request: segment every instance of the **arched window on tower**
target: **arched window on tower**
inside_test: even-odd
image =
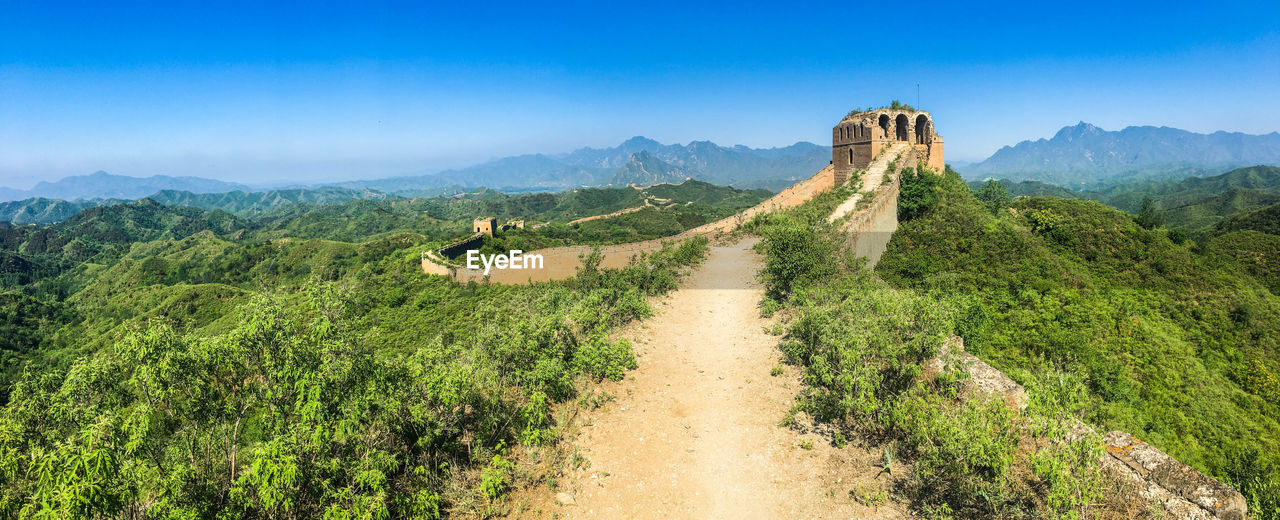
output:
[[[921,144],[929,144],[931,134],[929,126],[929,118],[923,114],[921,114],[916,117],[915,124],[915,129],[916,143]]]

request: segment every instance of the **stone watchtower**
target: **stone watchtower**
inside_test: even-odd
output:
[[[482,233],[491,237],[494,236],[495,230],[497,227],[497,221],[495,217],[482,217],[473,220],[473,233]]]
[[[943,140],[935,131],[931,115],[925,111],[881,108],[874,110],[849,112],[833,129],[832,147],[833,151],[832,163],[837,185],[845,183],[855,171],[865,170],[881,151],[899,142],[909,143],[914,148],[915,156],[929,167],[940,173],[944,169]]]

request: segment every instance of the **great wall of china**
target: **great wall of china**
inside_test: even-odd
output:
[[[619,268],[627,265],[640,255],[658,250],[667,242],[677,242],[696,236],[714,237],[730,233],[758,214],[794,207],[807,201],[817,194],[832,188],[834,184],[834,169],[828,167],[782,191],[759,204],[727,218],[691,229],[674,236],[640,242],[598,247],[602,258],[600,266],[604,268]],[[576,275],[584,257],[592,252],[594,246],[570,246],[542,249],[525,253],[543,255],[543,267],[539,269],[509,270],[492,270],[486,278],[482,270],[472,269],[448,260],[444,250],[456,248],[463,242],[455,242],[440,250],[424,252],[422,256],[422,268],[425,273],[449,276],[462,284],[470,281],[508,284],[521,284],[570,278]],[[477,238],[475,234],[464,242]]]
[[[868,259],[868,267],[874,267],[898,226],[897,211],[901,167],[922,164],[938,172],[944,168],[941,137],[934,133],[933,119],[927,112],[882,109],[848,114],[833,130],[833,164],[762,202],[735,215],[662,239],[600,247],[602,268],[624,267],[641,255],[660,249],[664,244],[698,236],[712,238],[733,232],[756,215],[797,206],[828,190],[857,179],[855,193],[835,209],[827,221],[838,222],[855,254]],[[1194,520],[1247,520],[1246,501],[1238,491],[1120,430],[1102,434],[1105,452],[1099,462],[1112,480],[1136,490],[1141,501],[1160,503],[1170,518]],[[448,276],[459,282],[522,284],[574,277],[592,246],[557,247],[527,252],[544,255],[543,269],[495,270],[488,275],[447,260],[453,249],[474,246],[483,236],[479,233],[422,256],[422,268],[425,273]],[[1026,409],[1028,398],[1023,386],[963,349],[963,338],[953,336],[928,368],[935,372],[947,366],[958,366],[970,374],[967,397],[984,396],[1002,400],[1016,410]],[[1075,424],[1076,435],[1094,431],[1087,425]]]

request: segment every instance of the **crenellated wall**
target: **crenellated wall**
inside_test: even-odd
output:
[[[1158,502],[1170,518],[1181,520],[1244,520],[1248,518],[1246,501],[1238,491],[1125,432],[1116,430],[1103,434],[1104,453],[1098,461],[1107,476],[1123,486],[1138,490],[1139,497],[1124,497],[1145,503]],[[954,336],[943,344],[937,357],[924,364],[925,377],[932,377],[949,368],[961,369],[969,373],[962,396],[967,399],[977,396],[993,397],[1001,400],[1012,409],[1019,411],[1026,410],[1029,399],[1025,389],[1003,373],[964,350],[963,338]],[[1074,438],[1095,432],[1087,425],[1076,421],[1073,433],[1067,437]]]
[[[482,245],[486,235],[491,235],[492,228],[489,228],[488,232],[484,231],[476,231],[473,235],[440,248],[436,251],[445,258],[452,258],[456,257],[470,249],[476,249]]]

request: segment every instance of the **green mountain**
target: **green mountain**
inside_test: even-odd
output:
[[[1262,209],[1233,215],[1223,220],[1216,226],[1218,231],[1225,232],[1244,230],[1257,231],[1274,235],[1280,235],[1280,201],[1272,201],[1276,203]]]
[[[293,204],[331,204],[359,200],[385,200],[392,196],[371,190],[357,190],[335,187],[324,187],[315,189],[290,189],[255,192],[237,191],[218,193],[196,193],[178,190],[161,190],[151,194],[147,198],[166,206],[188,206],[208,210],[219,210],[243,216],[256,214]],[[86,209],[121,204],[129,201],[118,199],[96,199],[71,202],[63,200],[44,198],[32,198],[23,200],[0,203],[0,221],[21,225],[32,224],[48,224],[68,219]]]
[[[1219,175],[1200,178],[1191,178],[1169,182],[1144,182],[1124,184],[1105,191],[1108,204],[1126,211],[1135,212],[1139,209],[1143,196],[1151,196],[1157,203],[1157,208],[1165,210],[1199,202],[1212,196],[1223,194],[1234,189],[1274,193],[1280,192],[1280,167],[1272,166],[1253,166],[1235,169]]]
[[[1131,213],[1139,212],[1143,199],[1150,198],[1156,210],[1162,213],[1165,225],[1193,233],[1204,233],[1212,230],[1219,221],[1233,214],[1255,210],[1280,202],[1280,166],[1252,166],[1209,177],[1199,177],[1170,181],[1144,181],[1121,184],[1097,191],[1074,190],[1037,181],[1000,181],[1013,196],[1050,196],[1094,200]],[[971,181],[968,185],[977,190],[982,181]]]
[[[1222,194],[1198,200],[1192,203],[1163,210],[1164,223],[1169,226],[1196,233],[1207,232],[1221,225],[1225,219],[1230,220],[1240,213],[1249,212],[1257,208],[1280,203],[1280,191],[1262,191],[1234,188]]]
[[[139,512],[188,517],[324,517],[339,500],[390,518],[492,515],[491,506],[525,478],[515,473],[516,448],[552,445],[560,434],[552,410],[571,406],[590,382],[618,378],[636,363],[630,342],[611,339],[612,329],[650,313],[649,300],[674,288],[680,275],[705,255],[705,238],[662,249],[621,271],[590,268],[580,279],[525,287],[465,285],[421,273],[420,252],[464,233],[476,209],[500,209],[534,218],[581,212],[596,214],[651,198],[633,187],[552,194],[509,195],[483,190],[454,197],[361,199],[324,203],[294,200],[241,217],[216,209],[163,205],[152,199],[89,209],[59,223],[42,226],[0,225],[0,429],[0,449],[8,471],[0,484],[0,516],[17,518],[38,509],[54,517],[122,517]],[[661,215],[679,215],[708,201],[721,200],[720,212],[769,194],[694,184],[662,187],[673,198],[687,191],[690,199]],[[578,235],[559,222],[555,237],[530,229],[501,238],[573,241]],[[199,203],[210,200],[182,194],[172,202]],[[263,198],[239,209],[272,204]]]
[[[20,227],[4,230],[2,236],[6,249],[29,255],[56,255],[79,260],[87,259],[111,247],[142,241],[183,238],[203,231],[211,231],[218,234],[229,234],[250,227],[248,222],[221,211],[207,212],[197,208],[163,205],[150,199],[144,199],[134,202],[88,209],[62,222],[44,227]]]
[[[385,200],[391,196],[372,190],[356,190],[337,187],[323,187],[314,189],[289,189],[254,192],[234,191],[219,193],[195,193],[188,191],[162,190],[147,197],[167,206],[190,206],[208,210],[219,210],[239,215],[247,215],[266,211],[293,204],[330,204],[346,202],[354,200]]]
[[[95,199],[87,201],[71,202],[57,199],[41,198],[32,198],[28,199],[0,203],[0,222],[7,222],[18,225],[37,224],[46,224],[64,220],[86,209],[126,202],[118,199]]]

